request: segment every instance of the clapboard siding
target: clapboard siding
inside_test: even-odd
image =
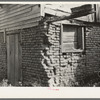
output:
[[[24,28],[24,26],[27,24],[31,24],[32,22],[34,27],[34,23],[38,23],[38,21],[42,18],[37,17],[37,18],[30,19],[25,21],[26,20],[22,21],[19,21],[14,23],[16,24],[12,23],[2,26],[0,26],[1,28],[5,27],[10,28],[18,26],[21,26]],[[19,22],[19,23],[18,24],[18,22]],[[31,25],[31,27],[32,27],[32,26]],[[22,27],[20,27],[20,28],[21,28]]]
[[[23,26],[24,25],[19,25],[9,28],[6,29],[6,31],[8,31],[20,29],[26,28],[33,27],[38,25],[38,22],[32,22],[34,23],[30,23]],[[1,29],[1,31],[2,31],[2,30]]]
[[[11,5],[7,5],[3,6],[3,9],[0,9],[1,16],[5,16],[7,13],[8,15],[14,12],[16,12],[21,9],[22,9],[23,6],[25,7],[26,5],[16,5],[12,7],[9,6]]]
[[[7,21],[5,22],[10,21],[13,19],[17,19],[26,17],[32,15],[37,16],[37,13],[40,17],[40,13],[39,10],[35,11],[36,10],[33,11],[32,12],[30,7],[29,9],[27,9],[24,11],[20,11],[17,13],[12,14],[14,15],[7,16],[0,18],[0,23],[3,22]],[[8,19],[9,17],[9,21]],[[4,21],[4,19],[5,19],[5,20]]]
[[[8,14],[8,15],[13,13],[18,12],[25,9],[34,7],[35,10],[35,7],[39,8],[39,6],[37,5],[27,5],[17,4],[19,5],[11,6],[10,8],[10,5],[6,5],[2,7],[4,8],[0,9],[0,13],[4,15],[5,13],[5,15]]]
[[[2,17],[0,18],[0,23],[2,23],[3,22],[4,23],[4,22],[8,22],[11,21],[12,19],[14,19],[14,18],[21,18],[21,16],[24,17],[25,15],[27,15],[27,12],[30,11],[30,9],[28,9],[24,11],[23,12],[26,14],[22,15],[22,12],[17,13],[13,14],[13,16],[7,16],[7,17],[5,16],[5,17]],[[8,20],[9,17],[9,20]],[[29,13],[28,14],[29,14]]]
[[[10,10],[8,9],[9,10],[5,12],[1,12],[2,16],[1,14],[0,18],[5,17],[5,15],[8,15],[6,17],[14,16],[13,15],[13,14],[25,11],[25,10],[30,8],[31,10],[31,7],[29,6],[24,6],[20,7],[17,7],[16,9],[8,11]]]
[[[18,29],[32,27],[38,25],[38,23],[41,19],[41,14],[40,16],[41,12],[40,7],[38,4],[29,5],[23,4],[24,5],[20,4],[12,5],[14,4],[10,5],[3,5],[3,8],[0,9],[0,30],[4,29],[9,30]]]
[[[37,13],[35,17],[35,15],[25,16],[27,17],[21,17],[21,18],[16,20],[16,18],[13,22],[12,20],[7,22],[2,23],[4,22],[0,23],[0,27],[7,25],[9,25],[14,24],[19,22],[20,24],[20,22],[29,20],[33,18],[35,18],[32,20],[36,20],[34,19],[37,18],[39,19],[39,15]]]

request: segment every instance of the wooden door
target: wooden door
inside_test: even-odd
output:
[[[20,35],[18,34],[10,34],[12,35],[7,35],[7,66],[8,78],[9,82],[13,85],[18,85],[18,82],[21,81],[21,48],[19,40],[20,38],[19,39]]]

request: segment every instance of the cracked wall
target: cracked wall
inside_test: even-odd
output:
[[[62,54],[60,44],[61,40],[61,28],[59,25],[51,24],[47,24],[46,22],[42,22],[42,20],[38,26],[25,29],[21,32],[22,34],[22,81],[24,86],[51,86],[55,87],[72,86],[84,86],[84,84],[81,84],[84,79],[90,75],[91,75],[96,72],[100,71],[99,67],[100,63],[99,59],[100,55],[100,45],[99,47],[100,41],[100,27],[93,27],[89,28],[89,26],[86,30],[86,45],[85,43],[86,49],[84,53],[80,52],[68,53],[69,52],[63,53]]]
[[[46,35],[48,38],[48,42],[49,40],[50,45],[47,45],[48,49],[44,52],[46,52],[46,57],[47,57],[46,61],[47,61],[46,67],[48,67],[51,69],[49,70],[51,73],[49,77],[50,77],[50,78],[48,82],[49,82],[49,86],[55,86],[53,87],[62,86],[60,87],[65,86],[74,86],[79,84],[76,82],[75,75],[76,68],[78,65],[78,60],[83,57],[81,57],[82,55],[82,53],[64,53],[64,55],[61,51],[60,45],[61,39],[60,34],[61,36],[60,26],[52,24],[48,24],[50,25],[47,27],[49,27],[48,31]]]
[[[94,27],[96,26],[91,27],[87,27],[86,29],[85,36],[85,50],[84,52],[80,52],[68,53],[69,52],[63,53],[61,51],[60,44],[61,40],[59,39],[61,39],[60,34],[61,36],[60,30],[60,26],[55,25],[53,24],[49,24],[48,29],[48,33],[47,31],[46,37],[48,38],[49,44],[49,46],[47,42],[45,53],[46,61],[43,63],[45,63],[47,68],[49,68],[49,72],[48,70],[47,73],[52,73],[49,75],[49,79],[50,78],[48,82],[49,82],[49,86],[81,86],[85,86],[85,82],[84,84],[82,84],[83,80],[86,81],[87,81],[86,79],[89,75],[91,77],[96,74],[100,71],[100,63],[99,59],[100,53],[100,45],[99,47],[100,41],[100,27]],[[89,79],[88,80],[89,81],[90,81]]]

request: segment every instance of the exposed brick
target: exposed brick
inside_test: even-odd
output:
[[[88,29],[87,27],[86,31],[86,45],[85,43],[86,49],[84,54],[80,52],[74,53],[70,53],[66,52],[64,55],[61,51],[60,44],[61,41],[60,36],[61,35],[60,30],[61,27],[57,25],[57,26],[53,24],[49,24],[41,22],[38,26],[25,29],[23,29],[21,33],[22,33],[22,81],[24,86],[69,86],[75,86],[75,85],[80,83],[80,81],[84,79],[88,76],[96,72],[100,71],[100,27],[93,27]],[[6,44],[4,43],[3,42],[3,35],[4,34],[0,33],[0,80],[3,80],[1,79],[6,78],[7,74],[6,48]]]

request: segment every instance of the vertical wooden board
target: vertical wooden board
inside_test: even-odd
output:
[[[17,86],[19,81],[21,81],[21,47],[19,42],[20,40],[19,39],[20,35],[19,34],[15,34],[13,35],[8,35],[7,38],[7,63],[8,73],[8,77],[9,81],[12,85]]]
[[[21,71],[22,67],[22,50],[20,42],[21,42],[21,34],[19,34],[18,37],[18,48],[19,52],[18,50],[19,59],[18,57],[19,61],[19,72],[18,70],[19,74],[18,73],[19,76],[18,77],[21,82],[22,80],[22,69]]]
[[[15,85],[17,85],[19,80],[18,75],[19,77],[19,53],[18,55],[19,51],[18,48],[19,50],[18,43],[18,34],[16,34],[14,35],[15,39],[15,45],[14,43],[15,47],[14,50],[15,48]]]
[[[84,51],[85,47],[85,27],[82,27],[82,48]]]
[[[9,58],[11,63],[10,66],[10,72],[11,84],[14,85],[15,85],[15,54],[14,56],[15,53],[15,49],[14,51],[15,45],[15,43],[14,38],[15,40],[14,35],[10,35],[10,54]]]
[[[10,38],[11,37],[7,36],[7,76],[9,81],[11,81],[10,78],[11,80],[10,75],[10,44],[9,46],[10,42]]]

